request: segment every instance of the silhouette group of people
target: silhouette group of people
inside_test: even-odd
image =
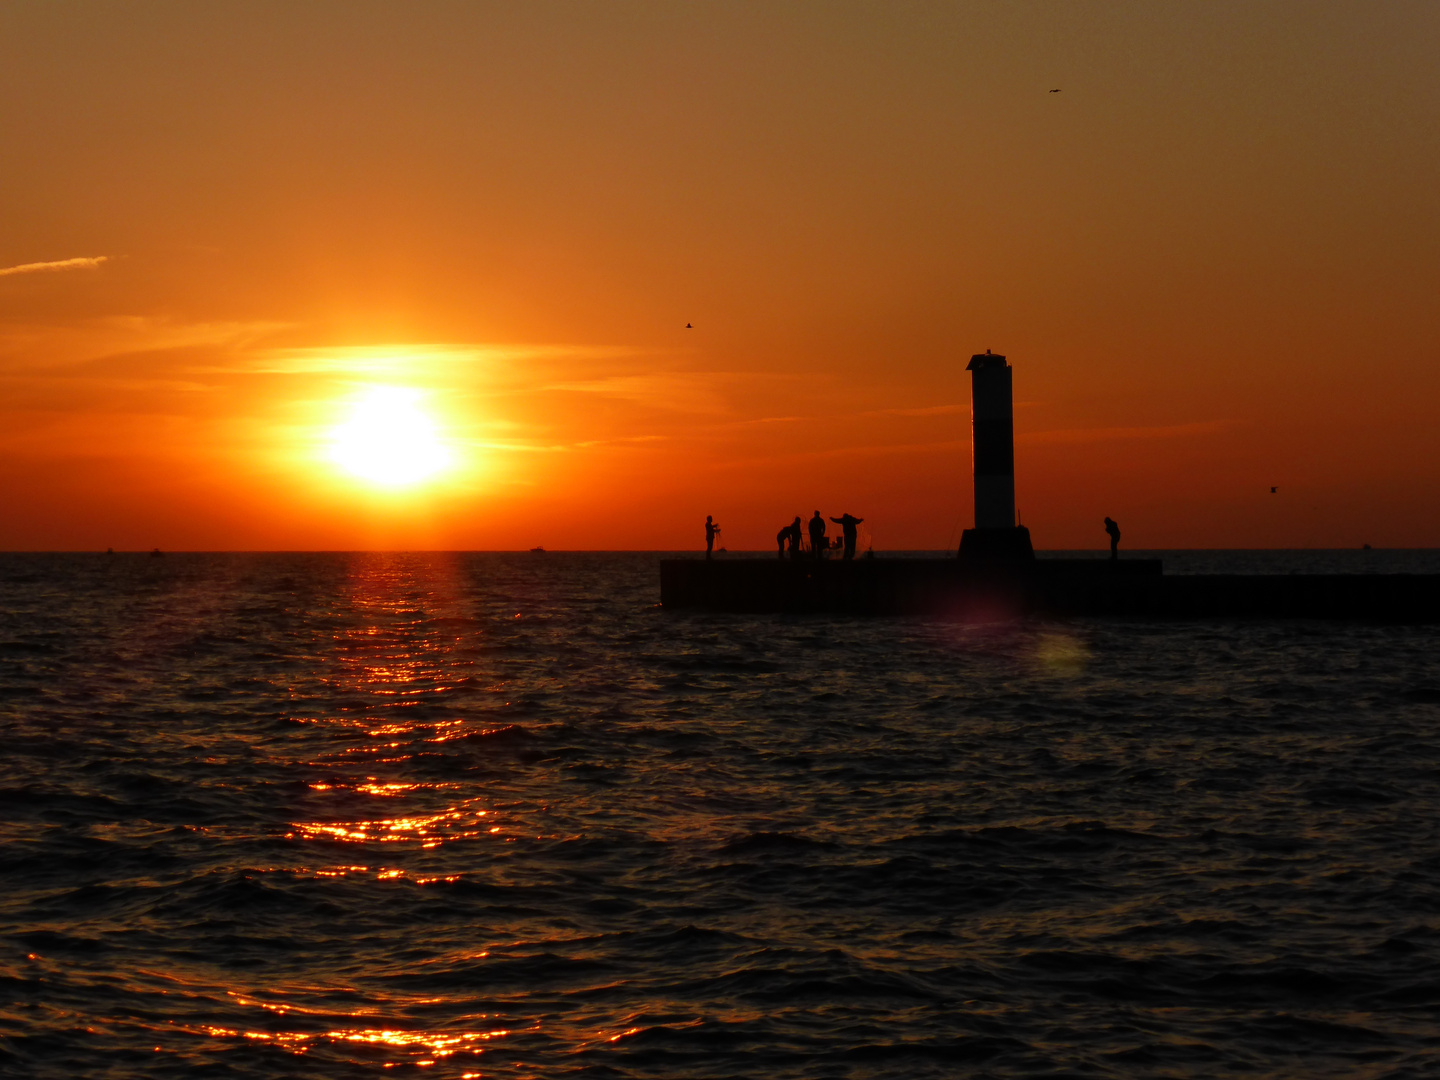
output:
[[[853,516],[847,512],[837,518],[832,517],[828,520],[842,527],[841,543],[835,543],[827,535],[828,529],[825,518],[817,509],[802,530],[802,519],[797,515],[791,524],[783,527],[777,534],[777,556],[783,560],[787,555],[793,559],[801,559],[806,553],[804,534],[808,532],[809,543],[808,552],[814,559],[823,559],[828,551],[838,548],[842,550],[844,560],[854,559],[857,543],[857,527],[864,519]]]
[[[802,517],[796,516],[792,523],[781,528],[776,537],[779,558],[801,559],[807,554],[816,559],[823,559],[830,550],[840,550],[844,560],[853,560],[857,545],[857,526],[865,520],[845,512],[839,517],[830,517],[829,521],[841,526],[841,537],[834,541],[827,536],[828,529],[825,517],[817,509],[807,525],[802,525]],[[705,523],[706,559],[713,559],[715,540],[722,528],[708,514]],[[805,540],[807,532],[809,542],[807,547]]]
[[[838,518],[831,517],[829,521],[841,526],[841,544],[835,544],[827,535],[828,530],[826,520],[817,509],[811,519],[802,528],[802,518],[797,515],[791,524],[782,527],[776,535],[778,558],[801,559],[805,554],[804,534],[808,532],[810,556],[816,559],[823,559],[827,551],[840,547],[843,551],[843,560],[854,559],[857,543],[857,528],[864,520],[845,512]],[[1118,559],[1118,550],[1121,534],[1117,523],[1106,515],[1104,519],[1105,530],[1110,540],[1111,559]],[[705,521],[706,559],[712,559],[715,539],[722,529],[708,514]]]

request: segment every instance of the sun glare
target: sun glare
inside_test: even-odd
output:
[[[405,487],[431,478],[451,465],[451,454],[441,441],[436,423],[421,407],[422,393],[416,390],[392,387],[372,387],[354,401],[347,419],[331,432],[330,459],[351,475],[384,487]]]

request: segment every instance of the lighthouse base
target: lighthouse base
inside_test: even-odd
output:
[[[1028,528],[1023,526],[1008,528],[978,528],[963,530],[958,556],[961,560],[977,562],[997,562],[1034,561],[1035,555]]]

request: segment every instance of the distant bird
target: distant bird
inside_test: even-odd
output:
[[[1276,486],[1270,486],[1270,493],[1274,494],[1277,493],[1278,489]]]
[[[1048,92],[1052,93],[1057,93],[1061,92],[1061,90],[1057,88],[1058,89],[1053,89]]]
[[[693,324],[687,323],[685,328],[689,329],[694,327],[691,325]]]

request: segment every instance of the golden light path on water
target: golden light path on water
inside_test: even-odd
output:
[[[361,561],[355,568],[349,605],[364,621],[335,632],[330,657],[333,667],[324,680],[334,700],[345,703],[341,713],[295,717],[337,736],[335,750],[309,764],[326,776],[306,784],[318,799],[362,800],[386,811],[398,803],[429,803],[424,811],[320,816],[292,821],[284,840],[312,843],[328,851],[337,843],[374,854],[377,845],[421,854],[456,842],[513,842],[483,797],[460,783],[395,777],[377,772],[346,776],[356,765],[395,771],[428,746],[488,733],[490,729],[467,720],[429,715],[430,707],[452,687],[466,662],[456,653],[461,634],[426,631],[436,606],[448,603],[432,574],[421,584],[398,572]],[[431,1067],[460,1054],[478,1059],[490,1043],[513,1034],[509,1028],[484,1026],[485,1014],[472,1014],[469,1026],[432,1029],[417,1027],[407,1018],[445,1000],[390,995],[344,1014],[299,1003],[327,995],[353,996],[364,992],[354,985],[318,986],[275,986],[264,991],[229,989],[226,994],[237,1005],[264,1011],[269,1023],[248,1028],[213,1024],[183,1030],[212,1038],[260,1043],[297,1055],[353,1052],[355,1065],[373,1064],[378,1053],[382,1067]],[[374,887],[405,885],[420,887],[457,882],[458,873],[428,873],[379,858],[284,868],[293,873],[322,878],[372,882]],[[275,1025],[285,1018],[302,1018],[326,1030]],[[483,960],[489,952],[483,949],[443,961]],[[612,1032],[598,1032],[599,1040],[621,1037]],[[477,1078],[479,1070],[454,1075]],[[336,1022],[354,1017],[364,1023]]]
[[[216,1038],[247,1039],[265,1042],[301,1055],[315,1044],[322,1041],[340,1045],[351,1044],[405,1051],[411,1057],[407,1064],[422,1067],[434,1066],[438,1061],[464,1051],[478,1053],[486,1042],[512,1034],[506,1029],[441,1034],[437,1033],[371,1028],[327,1031],[322,1033],[275,1033],[208,1025],[191,1031]],[[235,995],[236,1004],[271,1009],[281,1015],[294,1010],[248,999]],[[462,1073],[462,1077],[480,1077],[480,1073]]]

